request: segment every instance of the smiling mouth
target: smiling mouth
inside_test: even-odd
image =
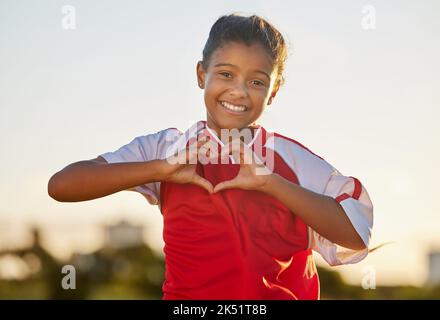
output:
[[[219,104],[228,111],[236,114],[240,114],[243,113],[248,110],[247,106],[241,105],[235,105],[225,101],[219,101]]]

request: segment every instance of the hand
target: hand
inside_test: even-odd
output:
[[[213,143],[208,136],[199,135],[196,139],[192,139],[189,144],[185,149],[177,151],[175,154],[161,161],[164,161],[165,175],[163,181],[168,181],[181,184],[185,184],[188,183],[197,185],[203,188],[212,194],[214,189],[211,183],[206,179],[197,174],[196,170],[196,166],[198,159],[203,159],[208,160],[213,157],[217,157],[217,144]]]
[[[221,157],[232,155],[236,163],[240,163],[240,168],[236,177],[230,180],[221,182],[215,186],[214,193],[224,189],[234,188],[238,188],[246,190],[253,190],[264,191],[269,179],[271,172],[264,164],[262,160],[249,148],[240,139],[236,139],[224,146],[221,153]]]

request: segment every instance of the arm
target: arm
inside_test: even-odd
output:
[[[240,169],[236,177],[230,180],[221,182],[214,187],[214,192],[230,188],[239,188],[247,190],[255,190],[267,193],[280,201],[305,222],[312,231],[310,239],[310,248],[319,253],[331,266],[358,262],[366,257],[373,224],[373,208],[372,203],[367,192],[356,178],[343,176],[333,167],[310,152],[305,152],[302,148],[280,149],[285,159],[294,159],[296,170],[301,186],[295,184],[274,173],[271,169],[267,168],[259,157],[241,142],[234,145],[227,144],[221,154],[232,154],[235,160],[240,163]]]
[[[308,225],[317,232],[327,239],[344,247],[355,250],[361,250],[366,247],[363,241],[353,226],[342,208],[336,200],[328,196],[322,195],[306,189],[287,180],[277,174],[271,174],[267,177],[267,181],[261,190],[277,199],[285,205]]]
[[[102,197],[124,190],[129,190],[134,187],[152,182],[161,181],[165,173],[166,167],[162,160],[156,160],[141,162],[134,162],[116,163],[108,164],[105,159],[101,157],[94,158],[96,159],[74,162],[52,176],[48,184],[48,193],[53,199],[63,202],[73,202],[90,200]]]
[[[90,200],[102,197],[124,190],[129,190],[133,191],[135,187],[153,182],[166,181],[178,183],[189,183],[194,184],[206,189],[211,194],[213,187],[209,181],[199,176],[196,172],[196,166],[192,160],[198,156],[199,149],[206,144],[206,139],[199,139],[190,144],[188,147],[177,155],[181,157],[179,162],[174,162],[176,156],[171,154],[170,159],[154,159],[149,161],[145,161],[109,163],[102,157],[98,157],[92,160],[80,161],[69,165],[52,176],[48,184],[48,193],[53,199],[63,202],[73,202]],[[172,157],[173,161],[169,161]]]

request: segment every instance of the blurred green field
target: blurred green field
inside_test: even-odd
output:
[[[28,273],[23,279],[0,279],[0,299],[145,299],[161,299],[162,295],[161,289],[164,278],[164,260],[145,244],[119,249],[104,247],[90,254],[74,254],[69,261],[58,261],[40,245],[37,234],[33,246],[18,250],[0,252],[0,259],[7,257],[21,260],[25,263],[30,264]],[[430,287],[397,286],[393,287],[377,287],[373,289],[366,290],[361,287],[347,284],[338,272],[325,268],[318,267],[321,287],[321,299],[440,299],[440,286]],[[61,283],[66,274],[61,273],[62,267],[67,264],[74,266],[76,271],[76,289],[63,289]]]

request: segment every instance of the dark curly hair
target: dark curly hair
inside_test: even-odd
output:
[[[282,35],[274,26],[264,19],[256,15],[252,15],[248,17],[233,12],[233,14],[221,16],[214,24],[211,29],[206,43],[203,50],[203,57],[202,66],[206,71],[209,65],[210,59],[213,53],[216,49],[220,48],[228,42],[236,42],[243,43],[249,46],[258,43],[262,44],[264,48],[272,59],[272,66],[277,68],[277,77],[275,83],[275,88],[281,86],[284,82],[283,74],[287,57],[287,47],[284,39]]]

